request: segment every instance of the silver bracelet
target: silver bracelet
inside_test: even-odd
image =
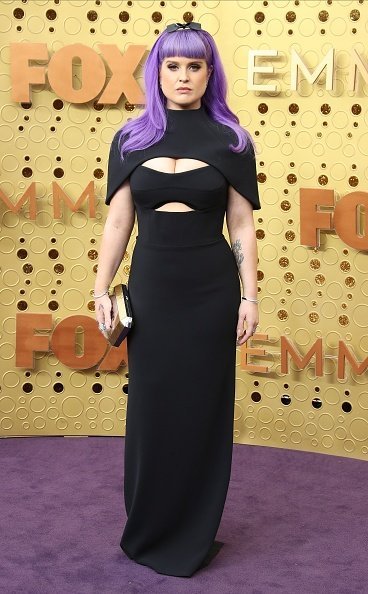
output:
[[[95,295],[94,291],[92,289],[92,294],[94,298],[95,299],[99,298],[103,296],[108,293],[109,289],[108,288],[105,292],[99,295]]]
[[[247,300],[254,303],[259,303],[259,300],[258,299],[254,299],[248,298],[244,296],[242,296],[242,299]]]

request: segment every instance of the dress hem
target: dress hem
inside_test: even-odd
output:
[[[220,550],[224,543],[220,541],[215,541],[211,545],[199,565],[190,573],[182,574],[170,572],[170,570],[159,569],[149,564],[134,558],[120,542],[120,547],[130,560],[134,561],[134,562],[149,568],[153,570],[157,573],[161,575],[165,575],[175,577],[191,578],[196,572],[206,567],[212,560],[217,554]]]

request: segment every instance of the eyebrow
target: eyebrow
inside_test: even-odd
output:
[[[200,62],[204,62],[204,60],[202,59],[195,59],[197,60],[190,61],[189,64]],[[176,63],[177,65],[178,61],[169,59],[165,59],[165,62],[169,62]]]

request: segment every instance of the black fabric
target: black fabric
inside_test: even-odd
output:
[[[256,164],[253,146],[241,153],[234,153],[228,148],[229,144],[237,144],[237,139],[233,130],[227,126],[213,121],[207,113],[205,108],[202,104],[199,109],[185,110],[179,110],[167,109],[167,129],[162,139],[154,145],[146,149],[130,152],[122,162],[118,145],[119,131],[115,134],[111,145],[108,166],[108,179],[105,203],[109,204],[115,192],[130,175],[138,165],[151,158],[168,156],[178,158],[191,158],[203,161],[216,168],[239,193],[250,201],[254,209],[260,209],[260,203],[257,182]]]
[[[222,232],[227,199],[228,180],[214,163],[222,160],[208,145],[208,151],[188,147],[188,152],[175,150],[175,146],[183,147],[194,119],[192,110],[174,113],[178,123],[176,141],[160,155],[174,157],[189,155],[208,164],[199,168],[179,173],[163,173],[143,163],[153,156],[151,152],[133,159],[134,163],[124,173],[130,172],[130,186],[138,217],[138,234],[133,251],[128,283],[134,323],[127,337],[129,378],[124,461],[124,499],[127,518],[119,545],[129,558],[162,574],[189,577],[206,566],[218,551],[218,543],[215,539],[223,511],[231,472],[235,392],[236,330],[241,294],[238,270],[232,250]],[[184,202],[193,210],[179,211],[155,210],[166,202]],[[118,180],[110,177],[110,197],[123,181],[123,173],[117,169]],[[250,179],[246,182],[255,197],[256,178]],[[113,162],[110,168],[111,177],[116,169]],[[197,136],[198,145],[202,144],[201,135]]]

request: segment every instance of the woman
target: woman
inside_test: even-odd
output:
[[[226,83],[223,69],[213,38],[196,23],[178,24],[168,26],[155,43],[145,64],[146,110],[141,116],[128,122],[115,134],[110,149],[106,203],[110,205],[102,240],[95,286],[96,317],[101,329],[109,329],[111,305],[107,292],[125,252],[137,213],[139,231],[133,253],[128,285],[133,313],[133,326],[127,338],[129,374],[129,388],[125,443],[124,494],[127,519],[120,545],[129,558],[162,574],[189,577],[212,558],[222,544],[214,540],[223,511],[231,470],[235,389],[235,365],[236,345],[242,345],[255,331],[258,321],[256,274],[257,252],[252,210],[260,209],[253,143],[225,102]],[[222,233],[225,210],[232,250]],[[239,273],[244,290],[241,298]]]

